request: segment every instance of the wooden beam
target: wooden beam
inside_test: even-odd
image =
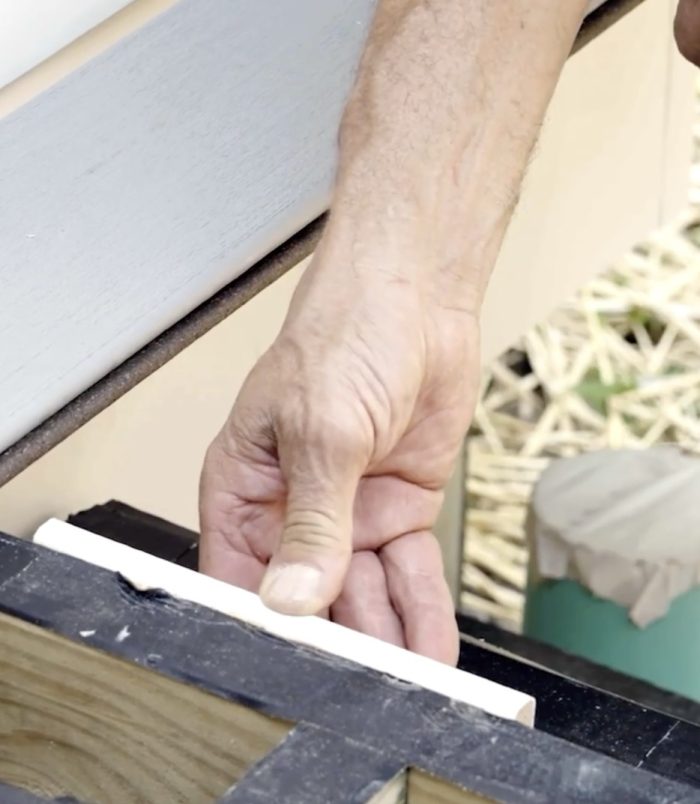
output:
[[[278,638],[205,607],[155,591],[140,591],[119,575],[38,545],[0,535],[0,612],[0,645],[19,644],[19,669],[12,671],[14,696],[30,714],[34,737],[41,740],[44,728],[56,738],[53,717],[69,700],[69,723],[80,714],[81,692],[90,700],[90,715],[80,722],[81,729],[100,735],[111,727],[121,732],[131,720],[149,713],[155,700],[172,730],[154,729],[155,734],[177,736],[178,695],[162,695],[151,675],[186,684],[197,706],[200,696],[216,697],[223,711],[229,701],[267,720],[312,725],[388,760],[396,768],[415,768],[407,774],[407,801],[411,801],[411,774],[416,772],[417,790],[426,802],[436,789],[446,802],[488,800],[506,802],[561,801],[584,804],[614,801],[618,804],[654,804],[659,801],[697,801],[697,790],[617,762],[512,721],[500,719],[427,690],[406,684],[350,662]],[[76,645],[81,653],[98,654],[111,665],[72,684],[70,677],[81,670],[54,649],[55,643]],[[99,696],[105,673],[116,682],[127,702]],[[394,779],[387,790],[375,790],[372,795],[385,794],[383,804],[394,804],[402,786]],[[9,720],[8,707],[0,706],[0,734],[6,721],[14,734],[24,721]],[[15,753],[16,762],[29,764],[33,779],[42,773],[25,755]],[[119,774],[120,764],[104,754],[105,772]],[[30,634],[35,651],[29,654],[17,634]],[[199,733],[188,736],[211,747],[201,720]],[[153,753],[175,749],[155,738]],[[46,674],[41,669],[43,644],[50,661]],[[142,734],[132,749],[137,752],[150,742]],[[3,653],[3,663],[13,667],[13,651]],[[442,782],[425,793],[421,792],[431,782],[420,774]],[[94,763],[87,761],[80,770],[89,777]],[[151,776],[166,775],[162,765],[154,766]],[[239,721],[250,713],[233,717],[232,729],[241,727]],[[40,720],[31,708],[52,714]],[[143,683],[156,697],[141,694]],[[8,750],[15,751],[24,743],[15,741]],[[212,800],[191,798],[187,804]],[[216,756],[207,760],[218,767]],[[133,664],[139,675],[130,675]]]
[[[465,788],[453,784],[417,769],[411,768],[407,774],[407,792],[406,804],[487,804],[498,800],[490,797],[485,797]]]
[[[290,727],[233,701],[226,701],[179,682],[53,634],[40,627],[0,613],[0,771],[1,780],[44,796],[73,796],[83,801],[144,802],[209,802],[222,795],[235,780],[279,742]],[[127,625],[113,638],[117,639],[129,630]]]

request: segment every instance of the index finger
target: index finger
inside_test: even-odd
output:
[[[442,559],[438,542],[429,531],[420,531],[401,536],[386,545],[379,553],[385,568],[388,590],[393,605],[402,621],[406,645],[410,650],[451,665],[456,665],[459,653],[459,633],[456,621],[454,605],[443,571]]]

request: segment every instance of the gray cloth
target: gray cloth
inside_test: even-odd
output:
[[[688,456],[675,446],[661,446],[642,451],[626,450],[596,452],[554,462],[543,474],[533,493],[528,522],[528,537],[533,554],[532,571],[540,578],[576,580],[597,596],[615,602],[628,609],[631,622],[643,627],[664,616],[674,599],[700,583],[700,458]]]

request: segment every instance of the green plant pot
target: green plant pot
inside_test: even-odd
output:
[[[674,600],[667,615],[642,629],[631,623],[626,609],[612,602],[597,598],[577,582],[569,580],[530,582],[527,592],[523,630],[526,635],[588,659],[696,700],[700,701],[700,588],[695,588]]]

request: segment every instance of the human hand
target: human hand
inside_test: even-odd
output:
[[[332,248],[322,246],[298,289],[280,335],[249,376],[226,423],[207,453],[201,484],[201,568],[206,573],[259,593],[270,607],[291,614],[328,614],[337,622],[445,662],[456,662],[458,645],[453,603],[444,578],[439,547],[431,532],[472,411],[478,380],[478,321],[470,311],[451,308],[415,282],[404,280],[404,264],[395,274],[387,263],[368,272],[342,261]]]
[[[279,337],[248,378],[225,426],[208,451],[201,484],[202,570],[222,579],[258,591],[269,606],[294,614],[328,613],[336,621],[449,663],[457,658],[458,639],[452,604],[442,573],[439,548],[430,533],[476,398],[479,310],[544,113],[585,12],[586,0],[519,0],[507,3],[424,0],[410,4],[380,0],[340,129],[338,166],[329,223],[312,265],[303,278]]]

